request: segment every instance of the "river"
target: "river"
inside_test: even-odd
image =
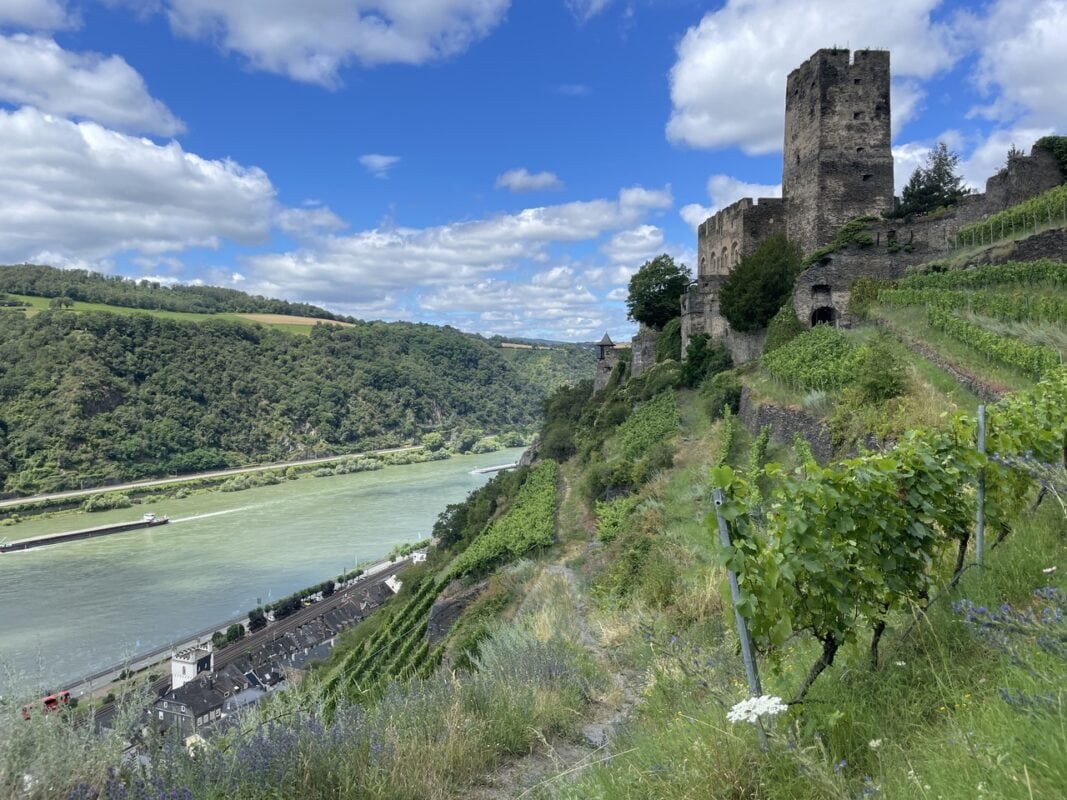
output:
[[[168,515],[173,521],[164,526],[0,555],[0,694],[6,685],[54,687],[198,631],[290,593],[386,555],[394,545],[428,538],[434,520],[447,504],[457,502],[492,477],[472,470],[517,461],[521,448],[328,478],[307,478],[235,493],[217,492],[149,503],[126,510],[52,517],[0,528],[0,538],[14,539],[136,519],[145,511]]]

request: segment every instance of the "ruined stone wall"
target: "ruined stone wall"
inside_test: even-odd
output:
[[[740,365],[757,359],[761,355],[767,334],[766,329],[752,333],[741,333],[727,328],[721,341],[730,353],[735,365]]]
[[[858,50],[850,56],[848,49],[818,50],[811,58],[791,73],[787,79],[783,182],[783,194],[786,204],[788,237],[809,253],[828,243],[844,223],[857,216],[877,215],[894,208],[893,161],[890,144],[890,60],[888,51]]]
[[[641,322],[638,333],[631,339],[631,350],[632,354],[631,365],[631,375],[635,378],[654,365],[656,360],[656,343],[658,335],[657,331]]]
[[[729,325],[719,312],[719,303],[718,294],[723,278],[722,276],[709,276],[698,279],[682,298],[681,329],[682,360],[687,352],[691,337],[700,333],[706,333],[715,342],[722,343]]]
[[[1009,158],[1006,167],[987,180],[985,191],[985,213],[992,214],[1049,190],[1062,183],[1064,179],[1055,156],[1050,151],[1040,148],[1032,148],[1030,156],[1017,155]]]

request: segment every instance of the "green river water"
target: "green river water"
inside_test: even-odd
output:
[[[138,519],[146,511],[169,516],[173,522],[164,526],[0,555],[0,694],[6,684],[57,686],[247,612],[253,607],[350,570],[357,564],[383,558],[393,545],[428,538],[434,520],[447,504],[457,502],[492,476],[471,471],[517,461],[521,448],[328,478],[307,478],[241,492],[198,494],[183,500],[166,500],[111,512],[57,516],[0,528],[0,537],[14,539]]]

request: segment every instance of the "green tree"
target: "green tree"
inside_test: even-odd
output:
[[[963,185],[963,178],[958,173],[959,155],[950,151],[944,142],[939,142],[936,148],[927,155],[925,167],[916,167],[902,193],[901,204],[897,211],[899,215],[923,213],[939,208],[957,204],[962,197],[971,191]]]
[[[773,236],[761,243],[753,254],[743,259],[734,271],[724,281],[720,291],[720,310],[733,329],[740,332],[752,332],[765,328],[792,293],[795,278],[802,269],[802,255],[800,249],[782,236]]]
[[[662,254],[644,264],[629,280],[627,304],[629,318],[660,330],[666,323],[680,314],[680,299],[691,281],[691,273],[686,265],[676,263],[670,255]]]
[[[445,446],[445,440],[443,435],[439,432],[434,431],[423,435],[421,439],[421,445],[432,452],[436,452]]]

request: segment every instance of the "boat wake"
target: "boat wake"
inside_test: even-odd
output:
[[[184,522],[197,520],[246,511],[255,506],[250,506],[205,513],[182,518],[171,519],[171,524],[175,524]]]

